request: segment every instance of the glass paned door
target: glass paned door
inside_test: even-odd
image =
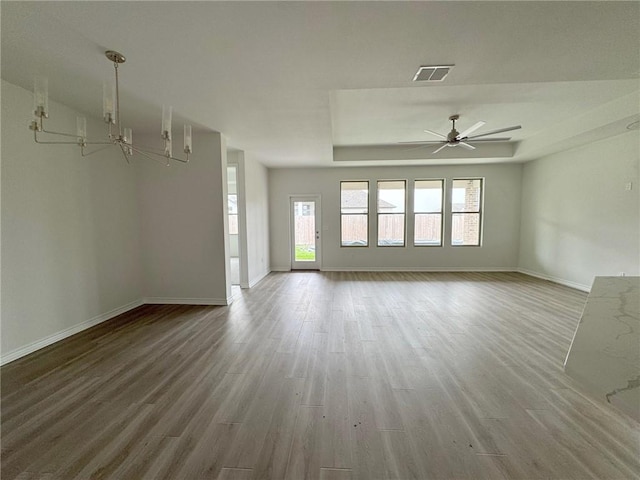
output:
[[[292,269],[320,269],[320,251],[319,198],[315,197],[291,197],[291,215],[292,237],[291,241],[292,249],[291,255],[292,261]]]

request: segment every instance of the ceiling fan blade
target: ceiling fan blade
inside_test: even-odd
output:
[[[470,140],[481,137],[509,131],[516,130],[522,128],[519,124],[518,126],[509,127],[495,130],[477,135],[475,135],[470,137],[462,138],[465,140]]]
[[[477,123],[465,130],[456,137],[459,140],[467,137],[468,135],[484,125],[485,125],[486,122],[482,121],[477,122]]]
[[[425,128],[424,132],[427,133],[428,133],[443,139],[446,140],[447,140],[447,136],[441,134],[430,130],[426,130]]]
[[[446,143],[444,144],[436,150],[433,152],[432,153],[432,154],[436,154],[437,153],[443,149],[448,146],[448,143]]]
[[[473,146],[464,142],[458,142],[457,146],[458,145],[466,149],[470,150],[474,150],[477,148]]]
[[[464,139],[465,141],[474,142],[472,143],[481,142],[505,142],[511,140],[511,137],[494,137],[496,138],[484,139]]]
[[[397,142],[397,144],[412,145],[424,145],[435,144],[439,144],[442,142],[440,141],[408,141],[406,142]]]

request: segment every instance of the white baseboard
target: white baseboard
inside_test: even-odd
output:
[[[514,272],[518,270],[514,267],[323,267],[321,271],[350,272]]]
[[[20,358],[50,345],[115,317],[144,304],[143,299],[139,299],[122,306],[114,309],[110,311],[96,316],[86,321],[58,332],[45,338],[32,343],[1,356],[0,361],[0,365],[4,365]]]
[[[200,305],[223,306],[229,305],[232,301],[232,297],[226,298],[191,298],[169,297],[148,297],[144,298],[144,304],[166,304],[189,305]]]
[[[589,293],[592,286],[582,284],[564,279],[557,277],[544,274],[523,268],[519,268],[515,271],[531,276],[541,279],[549,281],[566,286]]]
[[[265,270],[249,281],[249,285],[245,288],[252,288],[265,278],[270,272],[269,270]]]
[[[34,342],[5,354],[0,357],[0,365],[4,365],[34,352],[78,333],[115,317],[140,306],[146,304],[174,304],[197,305],[212,305],[221,306],[230,305],[233,299],[232,297],[225,299],[203,298],[172,298],[151,297],[139,299],[105,313],[96,316],[86,321],[58,332],[43,339]]]
[[[519,270],[515,267],[396,267],[362,267],[358,266],[342,267],[323,266],[319,271],[334,272],[515,272]],[[271,266],[271,272],[288,272],[292,271],[291,266]]]
[[[271,266],[270,269],[271,272],[287,272],[291,271],[291,267],[289,266]]]

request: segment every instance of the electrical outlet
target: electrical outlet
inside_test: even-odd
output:
[[[625,272],[621,272],[620,271],[619,276],[623,277],[627,275],[626,274]]]
[[[633,186],[632,182],[629,182],[625,184],[625,190],[627,191],[631,191],[633,187]]]

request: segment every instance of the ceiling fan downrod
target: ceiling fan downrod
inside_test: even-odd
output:
[[[459,132],[456,130],[455,125],[456,120],[460,118],[459,114],[454,114],[449,117],[449,120],[452,121],[452,129],[447,136],[447,141],[454,144],[459,142],[458,135],[459,137]]]

